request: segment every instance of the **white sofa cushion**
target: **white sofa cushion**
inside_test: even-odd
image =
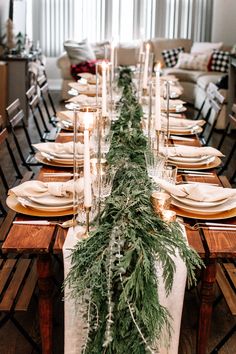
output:
[[[190,54],[205,53],[211,53],[214,49],[218,50],[222,48],[223,44],[223,42],[216,43],[206,42],[194,42],[190,52],[192,53]]]
[[[139,51],[140,43],[139,41],[131,41],[133,42],[122,43],[118,44],[116,48],[117,60],[117,64],[120,65],[128,66],[131,65],[135,65],[137,64]]]
[[[181,81],[187,82],[191,82],[196,83],[199,77],[205,74],[205,71],[201,71],[187,70],[177,68],[173,67],[175,68],[165,68],[163,71],[165,75],[174,75]]]
[[[218,82],[223,75],[218,72],[207,72],[209,73],[205,73],[198,78],[197,81],[198,86],[199,86],[204,90],[206,90],[207,87],[210,82],[214,83],[215,85]]]

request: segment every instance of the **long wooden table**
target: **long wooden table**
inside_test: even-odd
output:
[[[53,354],[53,327],[52,323],[53,303],[52,256],[61,252],[68,231],[57,226],[45,226],[25,225],[13,224],[2,247],[4,252],[14,252],[18,254],[25,253],[37,254],[37,264],[39,295],[39,317],[41,336],[43,354]],[[214,297],[214,285],[216,281],[216,265],[219,258],[225,257],[232,258],[236,257],[236,233],[232,231],[191,230],[187,228],[186,230],[189,244],[193,247],[204,260],[206,265],[202,272],[202,282],[200,300],[200,305],[197,344],[196,354],[206,354],[208,337],[210,332],[212,308]],[[227,180],[221,181],[216,175],[213,177],[200,177],[180,176],[177,178],[183,178],[190,181],[207,182],[227,186]],[[58,181],[58,177],[52,177],[46,178],[44,174],[49,172],[54,173],[59,169],[48,166],[43,166],[41,169],[37,179],[41,181]],[[199,142],[196,138],[195,142],[176,141],[176,143],[199,146]],[[30,220],[36,218],[24,215],[17,215],[17,220]],[[72,139],[71,137],[59,136],[57,142],[64,142]],[[226,220],[228,222],[236,224],[236,218]],[[194,220],[186,219],[186,223],[194,223]],[[64,177],[59,179],[61,181],[69,179]],[[58,218],[58,221],[62,221],[67,218]]]

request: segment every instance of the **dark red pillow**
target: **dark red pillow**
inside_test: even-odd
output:
[[[91,60],[93,61],[88,61],[82,62],[78,64],[72,64],[71,67],[71,74],[73,78],[74,78],[77,82],[79,73],[82,73],[87,72],[95,75],[96,73],[96,64],[97,60]]]

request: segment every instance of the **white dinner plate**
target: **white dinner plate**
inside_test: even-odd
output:
[[[204,155],[206,156],[194,157],[187,157],[181,156],[183,157],[177,156],[168,156],[168,160],[179,162],[193,163],[196,162],[202,162],[212,157],[208,155]]]
[[[236,208],[236,199],[235,197],[233,198],[229,198],[226,202],[216,206],[208,207],[202,207],[200,206],[196,207],[187,205],[175,199],[173,199],[171,203],[179,208],[187,211],[190,212],[198,214],[198,213],[203,214],[201,213],[213,214],[217,213],[222,212]]]
[[[178,167],[178,163],[179,164],[182,166],[186,166],[191,165],[192,167],[204,165],[207,165],[211,163],[215,160],[215,156],[212,156],[202,161],[195,162],[187,161],[186,163],[186,160],[182,161],[178,160],[180,161],[173,160],[168,158],[169,161],[173,163],[176,163]]]
[[[70,209],[73,207],[73,203],[65,205],[56,206],[52,206],[42,205],[34,202],[28,199],[20,197],[17,198],[17,199],[19,203],[25,207],[41,211],[62,211]]]
[[[184,204],[187,206],[201,208],[211,207],[220,205],[226,202],[229,198],[227,198],[217,201],[214,202],[198,201],[191,200],[187,198],[181,197],[176,196],[172,195],[172,198],[177,201],[178,201],[182,204]]]
[[[32,202],[46,206],[51,206],[55,207],[59,206],[63,206],[74,203],[73,202],[73,196],[65,197],[61,197],[50,195],[42,195],[44,196],[34,197],[29,197],[29,198]]]

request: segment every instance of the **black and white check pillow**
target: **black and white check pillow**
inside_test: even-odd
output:
[[[163,50],[162,53],[162,54],[166,67],[173,67],[177,64],[178,58],[178,56],[180,52],[184,52],[184,48],[183,47],[180,47],[176,48],[167,50]]]
[[[229,64],[229,57],[230,53],[228,52],[218,50],[214,50],[211,57],[210,66],[210,71],[216,71],[226,73],[228,72]]]

